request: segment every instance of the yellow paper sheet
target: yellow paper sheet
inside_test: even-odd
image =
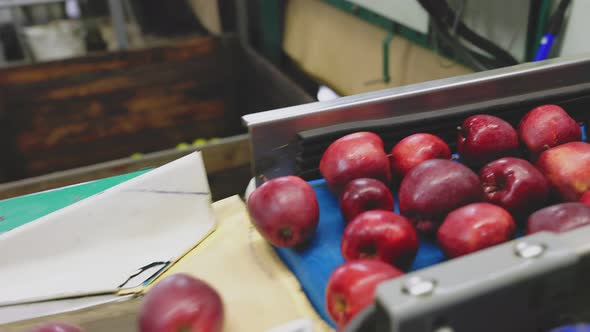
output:
[[[209,283],[220,292],[225,306],[225,322],[224,331],[264,331],[295,319],[308,318],[313,319],[316,332],[333,331],[317,314],[303,292],[297,279],[282,262],[270,245],[260,236],[250,222],[244,202],[237,195],[212,204],[219,226],[213,233],[160,277],[156,282],[172,274],[181,272],[193,275]]]

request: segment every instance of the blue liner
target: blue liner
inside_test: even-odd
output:
[[[340,244],[345,225],[340,210],[337,198],[331,194],[323,179],[309,182],[314,190],[320,206],[320,219],[316,233],[308,246],[302,251],[289,248],[275,248],[281,258],[297,277],[311,303],[322,318],[334,326],[329,316],[324,304],[325,289],[330,275],[336,267],[345,262],[340,251]],[[443,261],[445,257],[436,244],[432,240],[421,237],[417,256],[410,270],[414,271]],[[396,203],[396,212],[398,212]]]

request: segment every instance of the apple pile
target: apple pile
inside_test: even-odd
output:
[[[517,129],[499,117],[483,114],[470,116],[458,125],[457,144],[458,157],[453,157],[448,144],[432,133],[417,133],[404,138],[396,144],[388,155],[379,136],[370,132],[355,132],[333,141],[322,155],[319,169],[331,193],[338,198],[345,228],[341,241],[341,253],[346,262],[335,270],[329,280],[326,291],[326,308],[340,328],[373,299],[376,286],[382,281],[400,276],[410,268],[417,254],[420,238],[435,240],[448,258],[458,257],[511,240],[519,229],[529,234],[540,231],[564,232],[590,223],[590,144],[582,142],[581,126],[558,105],[542,105],[531,110],[522,118]],[[247,201],[253,224],[264,237],[275,246],[292,247],[304,245],[314,234],[319,218],[317,198],[309,185],[299,177],[289,176],[270,180],[258,188]],[[394,212],[393,190],[397,194],[400,214]]]

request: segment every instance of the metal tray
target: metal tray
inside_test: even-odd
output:
[[[513,123],[533,107],[543,103],[555,103],[563,106],[578,121],[586,123],[590,116],[587,109],[590,99],[590,57],[571,57],[521,65],[448,79],[347,97],[332,101],[314,103],[244,116],[243,121],[248,128],[252,149],[253,171],[255,175],[265,174],[268,178],[296,173],[310,180],[318,177],[317,168],[318,157],[332,140],[346,133],[359,130],[371,130],[379,133],[389,147],[406,135],[420,131],[428,131],[447,138],[461,120],[469,115],[479,113],[495,114]],[[379,285],[375,303],[349,324],[347,331],[542,331],[560,324],[590,319],[584,300],[589,298],[590,289],[585,282],[589,277],[590,226],[560,235],[541,233],[517,239],[505,244],[419,270]]]

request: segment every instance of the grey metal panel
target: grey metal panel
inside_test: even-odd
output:
[[[127,50],[129,47],[129,42],[127,34],[127,25],[126,27],[124,8],[121,0],[110,0],[108,1],[112,24],[115,31],[117,42],[118,42],[119,50]]]
[[[590,88],[590,55],[554,59],[541,62],[530,63],[462,76],[373,92],[346,97],[330,101],[318,102],[247,115],[242,118],[249,131],[252,148],[253,171],[256,175],[265,174],[268,178],[294,173],[295,151],[294,141],[297,132],[342,123],[365,120],[389,118],[393,116],[416,118],[434,117],[443,113],[450,114],[486,108],[495,105],[509,104],[519,100],[532,100],[582,91]]]

